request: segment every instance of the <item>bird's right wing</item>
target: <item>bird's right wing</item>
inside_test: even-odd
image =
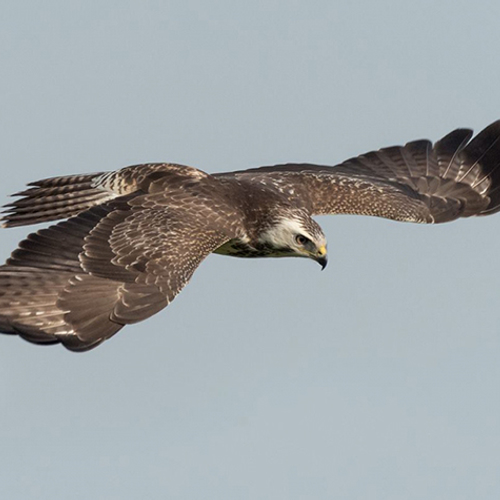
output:
[[[207,255],[237,234],[239,217],[221,217],[221,208],[217,203],[217,197],[194,196],[187,190],[179,189],[176,197],[171,198],[161,190],[157,193],[117,199],[91,209],[67,221],[30,235],[12,255],[5,265],[0,267],[0,332],[15,333],[34,343],[62,343],[71,350],[83,351],[94,347],[114,334],[125,325],[146,319],[168,305],[187,283],[198,266]]]
[[[29,188],[13,195],[20,198],[9,204],[5,205],[3,215],[0,220],[4,227],[12,227],[29,225],[70,218],[94,206],[103,204],[110,200],[135,193],[148,192],[154,183],[169,177],[175,178],[179,176],[197,179],[207,177],[205,173],[194,168],[175,164],[163,163],[151,163],[129,166],[116,171],[62,176],[44,179],[28,184]]]

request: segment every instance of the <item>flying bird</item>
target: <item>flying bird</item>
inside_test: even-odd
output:
[[[95,347],[118,332],[123,326],[144,320],[167,306],[187,283],[198,266],[211,253],[240,257],[303,257],[315,260],[324,268],[327,262],[326,236],[311,216],[323,214],[362,214],[415,223],[442,223],[465,217],[491,214],[500,211],[500,119],[474,137],[470,129],[454,130],[434,144],[426,139],[367,153],[334,166],[306,164],[286,164],[211,175],[194,168],[170,163],[152,163],[127,167],[116,171],[56,177],[33,182],[27,190],[17,193],[18,199],[4,208],[3,227],[14,227],[59,220],[64,221],[28,235],[0,269],[0,332],[17,335],[37,344],[61,343],[71,351],[84,351]]]

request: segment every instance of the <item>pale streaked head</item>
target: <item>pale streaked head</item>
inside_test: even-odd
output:
[[[320,226],[305,212],[301,211],[276,219],[269,228],[262,232],[258,239],[259,243],[275,250],[271,256],[291,256],[311,258],[319,263],[324,270],[327,263],[327,244],[325,236]]]

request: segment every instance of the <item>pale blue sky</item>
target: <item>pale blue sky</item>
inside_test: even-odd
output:
[[[59,347],[42,348],[7,336],[0,336],[0,497],[12,499],[252,499],[497,500],[500,496],[500,215],[431,227],[358,217],[320,217],[329,241],[330,265],[323,273],[315,263],[294,259],[249,261],[213,256],[203,263],[190,284],[168,309],[139,325],[129,327],[93,351],[78,356]],[[4,1],[0,9],[0,114],[1,202],[29,181],[60,174],[109,170],[145,161],[175,161],[213,172],[291,161],[333,164],[369,150],[425,137],[435,140],[456,127],[481,128],[500,117],[499,1],[251,1]],[[5,259],[28,230],[2,230],[1,259]]]

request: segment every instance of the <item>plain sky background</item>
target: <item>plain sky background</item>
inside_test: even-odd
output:
[[[500,215],[437,226],[421,226],[353,216],[319,218],[329,240],[330,264],[324,273],[311,261],[292,259],[250,261],[211,255],[170,308],[141,324],[127,328],[95,350],[74,355],[59,346],[39,347],[10,336],[0,336],[0,497],[7,499],[143,499],[286,499],[497,500],[500,493]],[[0,9],[0,138],[1,202],[29,181],[56,175],[114,169],[147,161],[174,161],[214,172],[291,161],[335,164],[366,151],[422,138],[436,140],[457,126],[480,129],[500,117],[500,4],[499,0],[255,1],[62,1],[4,0]],[[1,230],[0,249],[3,260],[30,229]]]

